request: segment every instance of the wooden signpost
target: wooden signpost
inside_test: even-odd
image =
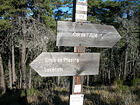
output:
[[[97,75],[99,71],[99,65],[100,57],[100,53],[68,53],[60,53],[58,52],[54,53],[44,52],[40,54],[30,65],[40,76],[45,77],[62,76],[68,76],[85,75]]]
[[[116,29],[112,26],[108,25],[94,24],[89,24],[85,21],[87,21],[87,0],[74,0],[73,3],[74,4],[73,9],[74,9],[73,14],[73,22],[59,21],[57,23],[57,46],[74,46],[75,48],[75,53],[50,53],[44,52],[37,57],[30,65],[39,75],[43,77],[64,76],[74,76],[74,80],[73,85],[74,83],[74,88],[73,93],[75,94],[70,95],[71,98],[70,105],[83,105],[83,98],[84,96],[81,91],[82,89],[81,75],[97,75],[99,71],[99,67],[100,55],[99,53],[84,53],[84,47],[99,47],[112,48],[117,42],[121,38],[119,34]]]
[[[63,21],[58,21],[57,24],[57,46],[78,46],[80,45],[86,47],[97,47],[108,48],[112,48],[121,37],[120,36],[116,29],[112,26],[108,25],[94,24],[82,23]]]

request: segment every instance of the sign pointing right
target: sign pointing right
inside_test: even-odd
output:
[[[116,29],[112,26],[108,25],[95,24],[81,23],[72,22],[64,21],[58,21],[57,26],[57,46],[78,46],[80,45],[86,47],[97,47],[108,48],[112,48],[120,39],[121,38],[119,34]]]

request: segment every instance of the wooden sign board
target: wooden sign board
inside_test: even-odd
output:
[[[60,76],[66,76],[83,75],[97,75],[99,71],[99,65],[100,57],[100,53],[51,53],[43,52],[30,64],[31,68],[33,68],[39,75],[43,77]]]
[[[74,93],[77,93],[75,94],[80,93],[81,93],[82,88],[81,90],[82,85],[80,84],[76,84],[78,85],[74,85]]]
[[[70,105],[83,105],[84,98],[84,94],[72,94],[74,95],[70,95]]]
[[[87,21],[87,0],[76,0],[76,12],[75,16],[77,17],[75,17],[76,21],[75,19],[76,22],[83,21]]]
[[[58,21],[57,24],[57,46],[78,46],[80,45],[86,47],[97,47],[108,48],[112,48],[120,39],[121,38],[119,34],[116,29],[112,26],[108,25],[95,24],[81,23],[72,22],[64,21]]]

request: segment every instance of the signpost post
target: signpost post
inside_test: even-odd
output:
[[[73,13],[75,17],[74,16],[73,22],[86,22],[87,20],[87,0],[74,0],[73,3],[74,1],[73,9]],[[83,81],[83,78],[80,76],[78,75],[74,77],[73,80],[74,87],[73,88],[73,92],[74,94],[71,95],[70,100],[70,105],[75,105],[75,103],[71,103],[72,97],[72,96],[76,98],[80,97],[76,95],[73,95],[78,93],[79,95],[83,95],[84,98],[84,95],[80,93],[82,93],[83,83],[82,85]],[[82,45],[81,47],[81,43],[80,43],[74,47],[74,52],[78,53],[82,53],[85,52],[85,49]],[[83,105],[83,99],[79,100],[80,103],[79,104],[77,103],[79,105]],[[77,26],[76,25],[72,28],[75,29]],[[59,39],[59,36],[56,37]],[[71,41],[74,42],[76,41]],[[77,102],[78,102],[77,100],[76,103]],[[75,31],[74,32],[75,34]],[[60,38],[61,40],[61,37]]]

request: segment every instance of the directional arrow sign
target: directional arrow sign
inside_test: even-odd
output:
[[[121,37],[120,36],[116,29],[112,26],[108,25],[94,24],[82,23],[70,22],[62,21],[58,21],[57,24],[57,46],[78,46],[80,45],[86,47],[99,47],[112,48],[117,42]]]
[[[58,76],[66,76],[83,75],[94,75],[98,74],[99,70],[100,53],[50,53],[44,52],[40,54],[30,65],[39,75],[43,77]]]

